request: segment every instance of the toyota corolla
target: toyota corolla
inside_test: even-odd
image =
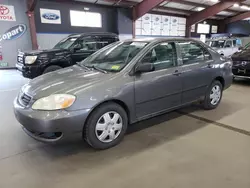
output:
[[[46,142],[55,142],[75,133],[80,132],[89,145],[97,149],[107,149],[117,144],[123,139],[128,125],[160,114],[174,110],[196,101],[201,101],[205,109],[213,109],[218,106],[222,98],[223,90],[227,89],[232,83],[232,61],[225,58],[203,43],[189,39],[135,39],[111,44],[93,54],[77,65],[40,76],[32,80],[22,88],[14,103],[14,109],[17,120],[22,124],[22,128],[27,134],[35,139]]]

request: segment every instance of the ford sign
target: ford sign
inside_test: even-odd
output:
[[[11,28],[4,33],[5,34],[0,35],[0,43],[3,40],[11,40],[16,39],[20,37],[26,32],[27,28],[25,24],[21,24],[17,25]]]
[[[48,20],[58,20],[60,18],[57,14],[51,13],[46,13],[42,14],[42,17]]]

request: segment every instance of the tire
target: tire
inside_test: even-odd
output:
[[[118,104],[109,102],[102,105],[96,108],[91,114],[86,123],[84,127],[83,134],[84,139],[85,139],[90,146],[96,149],[101,149],[101,150],[110,148],[116,145],[121,142],[122,138],[123,139],[127,129],[128,123],[128,119],[127,114],[123,108],[119,105]],[[111,121],[107,121],[110,120],[111,118]],[[98,124],[99,126],[96,125]]]
[[[62,67],[55,65],[53,65],[48,67],[44,70],[43,74],[44,74],[55,71],[55,70],[62,69]]]
[[[222,99],[223,89],[221,82],[217,80],[215,80],[215,82],[214,80],[208,89],[206,93],[205,98],[203,102],[203,105],[204,109],[209,110],[211,110],[217,108],[217,107],[220,103],[221,99]],[[211,98],[212,93],[216,93],[213,98]],[[216,98],[217,95],[217,100],[215,100]],[[217,90],[218,89],[220,90]]]

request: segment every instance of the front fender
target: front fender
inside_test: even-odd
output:
[[[114,79],[110,79],[106,81],[96,84],[93,85],[82,89],[82,91],[77,91],[75,92],[76,100],[70,108],[66,109],[70,111],[75,110],[88,109],[91,111],[95,109],[96,107],[105,102],[112,101],[119,101],[123,103],[127,108],[128,112],[129,110],[129,115],[133,120],[135,116],[134,85],[134,78],[128,75],[126,76],[117,77]]]

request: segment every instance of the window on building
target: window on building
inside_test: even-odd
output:
[[[80,11],[70,10],[70,18],[71,26],[84,27],[102,27],[102,17],[100,13],[92,12]]]

